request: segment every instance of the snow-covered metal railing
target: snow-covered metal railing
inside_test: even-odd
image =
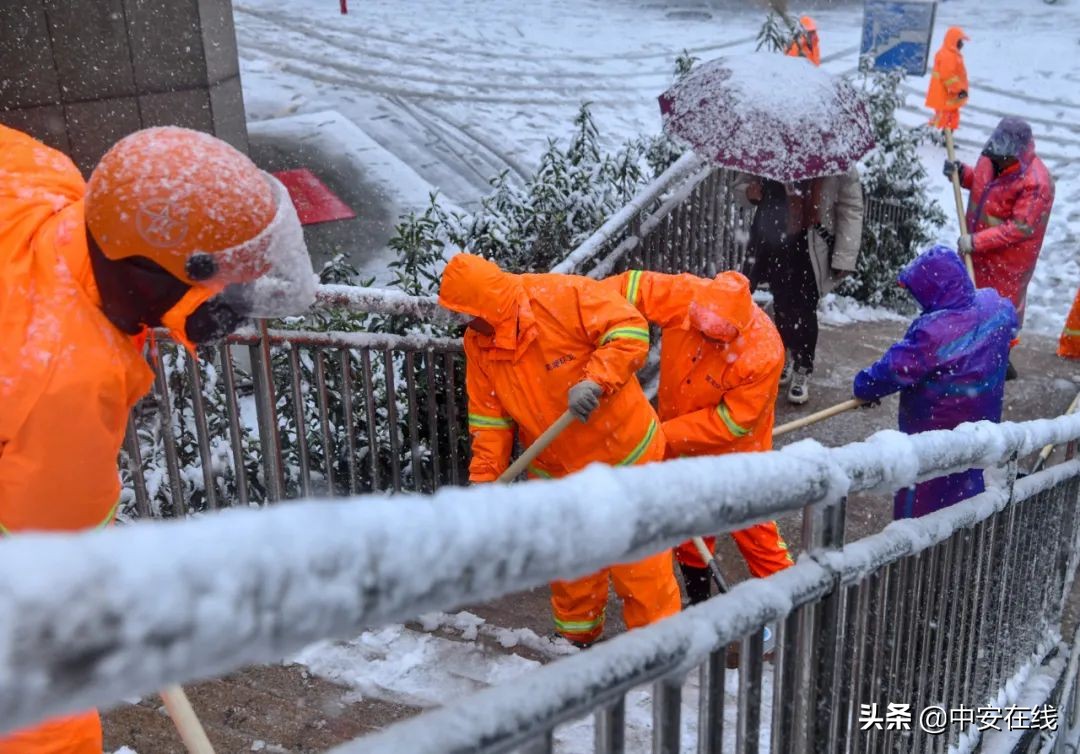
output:
[[[894,432],[879,433],[865,442],[829,449],[805,440],[776,452],[687,459],[633,468],[593,467],[563,480],[440,490],[436,495],[369,496],[346,503],[301,503],[262,510],[235,510],[185,521],[151,522],[75,535],[28,535],[0,540],[0,570],[21,575],[0,583],[0,731],[61,712],[108,704],[176,682],[211,676],[251,663],[278,659],[317,639],[352,636],[362,629],[485,600],[560,578],[573,578],[612,562],[624,562],[704,532],[733,530],[788,512],[805,510],[804,542],[814,551],[842,542],[842,502],[852,491],[897,489],[921,478],[1007,463],[1046,444],[1080,439],[1080,416],[1016,424],[980,424],[910,437]],[[673,622],[694,658],[706,657],[722,641],[746,635],[765,622],[782,618],[780,664],[833,657],[833,665],[854,655],[806,644],[826,626],[846,625],[844,590],[877,588],[859,576],[889,580],[888,561],[915,551],[903,542],[904,531],[925,547],[948,539],[954,530],[943,524],[972,507],[985,520],[1006,497],[995,492],[922,522],[895,524],[874,547],[851,548],[844,556],[819,555],[813,567],[804,559],[787,574],[733,590],[731,597],[687,616],[734,614],[714,627]],[[1053,544],[1055,519],[1063,531],[1076,531],[1064,516],[1022,519],[1021,506],[1007,506],[1005,528],[978,534],[996,543],[991,566],[1010,580],[988,580],[986,567],[977,581],[1019,590],[1042,572],[1021,570],[1060,562],[1073,551]],[[1075,463],[1058,466],[1006,488],[1019,501],[1072,483],[1080,472]],[[818,593],[812,568],[831,570],[835,588],[818,603],[789,615],[797,600],[777,584],[802,584],[808,600]],[[1040,605],[1035,595],[1024,597],[1024,611],[986,611],[997,631],[1018,617],[1037,628],[1027,608]],[[943,578],[963,563],[953,546],[924,569]],[[744,736],[755,736],[753,676],[746,674]],[[540,731],[558,721],[523,712],[510,727]],[[986,687],[1011,668],[1012,654],[1003,654]],[[644,630],[611,644],[615,649],[656,635]],[[836,678],[798,664],[799,677]],[[477,728],[462,718],[452,729],[465,736]],[[563,706],[567,701],[547,687],[542,698]],[[1053,505],[1074,506],[1075,486]],[[571,664],[609,656],[602,647]],[[864,655],[874,679],[878,653]],[[1054,554],[1038,564],[1032,547]],[[799,654],[791,650],[792,636],[802,636]],[[452,730],[429,731],[429,743]],[[870,592],[876,606],[889,592]],[[409,553],[410,568],[401,569],[401,553]],[[564,694],[577,694],[576,686],[559,686]]]
[[[386,333],[268,330],[265,335],[250,329],[237,334],[197,364],[176,345],[160,340],[153,393],[131,417],[125,442],[125,482],[130,491],[130,508],[140,517],[181,516],[190,512],[315,495],[329,496],[386,490],[431,491],[445,484],[458,484],[465,480],[466,439],[462,345],[457,339],[418,334],[404,336]]]
[[[626,269],[637,268],[665,272],[688,272],[710,277],[723,270],[741,268],[745,245],[745,227],[749,214],[736,205],[732,189],[734,173],[705,165],[692,153],[688,152],[642,190],[625,206],[553,268],[552,272],[582,274],[599,279]]]
[[[1076,513],[1080,463],[1071,460],[1049,472],[991,491],[922,519],[893,523],[880,533],[833,550],[843,535],[838,507],[817,539],[820,546],[787,570],[764,580],[745,581],[728,593],[659,624],[619,636],[583,654],[562,659],[512,683],[493,687],[381,733],[335,749],[333,754],[508,752],[550,752],[558,738],[557,726],[595,713],[596,752],[622,752],[627,693],[651,683],[654,751],[829,753],[834,752],[943,751],[947,745],[971,746],[978,738],[975,721],[942,726],[942,735],[930,735],[920,727],[919,711],[933,706],[944,711],[1006,705],[1006,684],[1039,663],[1056,644],[1063,602],[1076,560]],[[725,697],[725,653],[730,642],[739,642],[738,690],[734,706]],[[768,666],[761,661],[761,626],[776,622],[778,654]],[[696,693],[697,734],[683,735],[683,689]],[[904,718],[893,705],[910,705],[909,725],[895,724]],[[737,707],[734,721],[724,720],[727,706]],[[1027,703],[1035,708],[1046,702],[1046,694]]]

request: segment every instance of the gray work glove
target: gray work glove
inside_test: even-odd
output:
[[[568,392],[568,409],[580,422],[586,422],[593,411],[598,407],[600,398],[603,392],[601,386],[590,380],[582,380],[570,388]]]
[[[962,163],[959,161],[955,161],[945,160],[943,166],[942,174],[951,181],[954,174],[960,174],[962,169]]]
[[[961,255],[973,253],[974,249],[973,242],[973,237],[970,235],[961,235],[958,240],[957,244],[958,246],[958,250]]]

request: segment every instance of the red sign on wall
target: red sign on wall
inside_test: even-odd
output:
[[[287,189],[302,225],[307,225],[356,217],[356,213],[337,196],[307,168],[278,171],[273,174]]]

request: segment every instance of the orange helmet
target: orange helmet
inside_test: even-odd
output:
[[[116,143],[102,158],[88,181],[85,206],[87,227],[103,254],[113,261],[136,256],[150,259],[177,278],[189,284],[209,283],[223,284],[253,281],[267,271],[263,245],[255,239],[271,222],[277,210],[274,192],[267,177],[245,155],[221,140],[204,133],[174,126],[137,131]]]
[[[817,26],[815,21],[812,17],[805,15],[800,17],[800,24],[806,32],[817,32]]]

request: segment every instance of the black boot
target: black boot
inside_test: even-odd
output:
[[[1018,375],[1017,371],[1011,361],[1009,359],[1007,366],[1005,380],[1009,381],[1017,379]]]
[[[712,580],[708,568],[699,568],[679,563],[680,568],[690,606],[706,601],[711,595]]]

